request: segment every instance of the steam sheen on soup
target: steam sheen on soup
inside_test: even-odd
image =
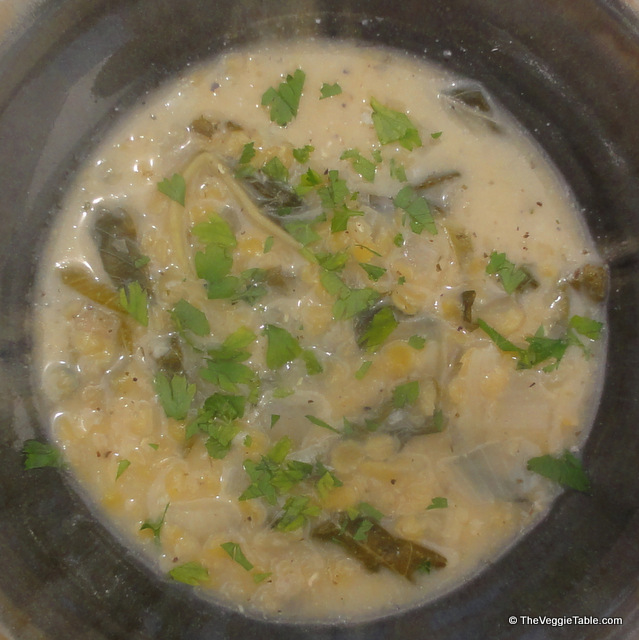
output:
[[[90,158],[69,194],[42,267],[37,305],[40,379],[53,437],[73,473],[108,519],[170,579],[196,585],[233,606],[288,618],[365,617],[391,611],[442,593],[482,568],[543,514],[563,485],[587,491],[588,480],[575,453],[588,428],[603,352],[601,337],[605,272],[567,191],[541,153],[478,85],[390,51],[322,42],[234,51],[183,75],[128,116]]]

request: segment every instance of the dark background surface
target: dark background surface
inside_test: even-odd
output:
[[[0,616],[18,638],[101,639],[345,639],[600,638],[639,638],[639,503],[638,374],[639,124],[639,39],[636,20],[614,3],[585,0],[334,0],[324,2],[195,0],[48,0],[0,59],[0,479]],[[31,291],[39,254],[69,178],[102,133],[146,92],[187,65],[259,37],[294,38],[312,35],[347,38],[397,47],[423,55],[479,81],[529,129],[566,177],[611,272],[608,314],[609,352],[603,398],[584,456],[594,487],[590,496],[568,491],[559,498],[548,518],[484,572],[454,592],[421,607],[375,621],[338,625],[297,625],[254,619],[198,599],[187,586],[165,582],[117,541],[91,513],[68,475],[53,469],[24,472],[21,450],[25,438],[46,436],[35,409],[29,372]],[[508,616],[624,616],[623,627],[509,625]]]

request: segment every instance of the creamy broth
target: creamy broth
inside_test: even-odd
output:
[[[567,190],[538,149],[476,85],[390,51],[318,42],[233,52],[183,75],[125,119],[88,161],[70,191],[42,267],[37,300],[39,371],[53,436],[76,477],[108,519],[170,578],[190,582],[230,605],[286,618],[325,619],[368,617],[420,602],[460,583],[494,559],[547,510],[561,486],[528,467],[531,459],[571,461],[588,430],[603,354],[601,330],[604,271]],[[385,535],[396,557],[376,564]],[[290,98],[303,85],[296,114]]]

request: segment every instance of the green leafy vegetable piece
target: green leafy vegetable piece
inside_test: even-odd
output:
[[[320,91],[320,100],[342,94],[342,89],[339,84],[336,82],[332,84],[323,83]]]
[[[123,474],[130,465],[131,463],[128,459],[123,459],[118,462],[117,470],[116,471],[116,480]]]
[[[239,426],[233,423],[213,423],[208,430],[209,436],[205,445],[208,453],[211,458],[218,459],[223,459],[231,449],[233,440],[239,431]]]
[[[321,508],[317,505],[312,503],[308,496],[291,496],[285,502],[282,515],[277,521],[275,527],[278,530],[287,532],[296,530],[301,528],[312,518],[319,516],[321,512]]]
[[[255,144],[252,140],[251,142],[244,144],[241,155],[239,161],[240,164],[247,164],[255,157],[256,153],[254,145]]]
[[[352,210],[345,206],[340,206],[334,210],[332,219],[331,220],[331,232],[334,233],[346,231],[349,219],[353,217],[359,217],[364,215],[364,211]]]
[[[224,391],[232,394],[238,392],[238,384],[250,385],[256,381],[257,377],[254,371],[244,364],[230,360],[207,360],[206,368],[200,370],[200,376],[204,379],[218,386]]]
[[[404,239],[403,234],[399,233],[395,235],[393,239],[393,244],[394,242],[395,246],[400,247],[404,245]]]
[[[376,282],[385,274],[387,270],[385,268],[368,263],[359,263],[360,267],[364,269],[368,275],[369,279]]]
[[[597,340],[601,337],[601,333],[603,328],[603,323],[589,318],[577,315],[573,315],[570,320],[568,326],[573,329],[578,333],[592,340]]]
[[[320,463],[318,463],[318,471],[320,476],[315,485],[317,492],[321,499],[326,499],[332,490],[344,484],[328,469],[327,469]]]
[[[340,433],[339,430],[332,426],[326,422],[312,415],[306,415],[305,417],[312,423],[316,425],[336,433]]]
[[[555,457],[551,455],[545,455],[533,458],[528,461],[527,466],[528,470],[532,471],[564,486],[575,489],[582,492],[588,492],[590,489],[590,481],[580,461],[570,452],[567,449],[561,456]]]
[[[185,205],[186,187],[185,179],[179,174],[175,173],[171,178],[166,178],[159,182],[157,186],[159,191],[174,201],[183,206]]]
[[[335,209],[343,205],[351,195],[345,180],[341,179],[337,170],[330,170],[328,173],[328,182],[317,190],[320,198],[323,208],[328,211]]]
[[[372,364],[372,361],[366,361],[362,363],[362,364],[356,372],[355,374],[355,378],[359,380],[363,379],[366,374],[370,368]]]
[[[341,154],[340,159],[350,159],[353,169],[365,180],[369,182],[374,182],[376,171],[376,164],[362,156],[360,152],[356,149],[348,149]]]
[[[302,350],[301,356],[305,364],[308,375],[315,375],[319,374],[323,372],[323,367],[319,361],[313,350],[309,349]]]
[[[399,324],[391,307],[386,306],[376,312],[372,317],[364,330],[358,339],[358,345],[370,352],[377,350],[386,340]]]
[[[271,87],[263,94],[261,102],[262,106],[266,106],[270,111],[270,120],[281,126],[286,126],[297,114],[305,80],[305,74],[301,69],[297,69],[292,75],[287,75],[285,82],[280,83],[278,89]]]
[[[293,149],[292,153],[295,160],[301,164],[307,163],[309,159],[310,155],[314,150],[314,146],[308,144],[303,147],[294,149]]]
[[[254,566],[245,556],[239,544],[234,542],[227,542],[220,545],[223,550],[237,563],[243,568],[248,571],[252,570]]]
[[[338,514],[336,521],[329,520],[318,525],[312,531],[312,536],[321,540],[340,544],[370,571],[375,573],[384,567],[409,579],[426,560],[434,567],[439,568],[445,567],[447,563],[446,558],[425,546],[394,536],[379,524],[369,519],[360,517],[352,519],[346,513]],[[363,522],[371,523],[363,526]],[[362,531],[364,526],[368,531]]]
[[[408,343],[411,347],[417,350],[421,350],[425,348],[426,339],[423,337],[418,335],[414,335],[409,338]]]
[[[376,522],[378,522],[384,517],[383,513],[369,503],[367,502],[361,502],[357,504],[356,513],[355,517],[360,516],[370,519]]]
[[[122,308],[140,324],[144,326],[148,326],[148,299],[147,292],[141,286],[139,282],[132,282],[127,285],[125,285],[119,289],[119,300]]]
[[[197,586],[209,580],[209,571],[199,563],[195,562],[187,562],[169,571],[169,575],[173,580],[193,586]]]
[[[389,170],[391,178],[392,178],[400,182],[407,182],[407,178],[405,170],[404,165],[397,162],[395,158],[391,158]]]
[[[62,468],[65,466],[62,454],[58,448],[51,444],[38,441],[38,440],[31,439],[25,441],[23,447],[22,451],[25,456],[24,468],[28,470],[32,469],[49,467],[58,468]]]
[[[440,509],[448,507],[448,502],[447,498],[443,497],[434,497],[431,502],[426,508],[426,510]]]
[[[226,248],[233,248],[237,246],[237,241],[234,233],[229,224],[220,216],[216,214],[211,214],[206,222],[202,222],[195,225],[192,229],[192,233],[205,245],[214,245]]]
[[[257,572],[253,573],[253,580],[255,584],[258,584],[262,582],[272,576],[272,572]]]
[[[273,428],[281,418],[281,415],[277,414],[271,414],[270,421],[270,428]]]
[[[185,376],[175,375],[169,380],[167,376],[162,373],[158,373],[154,379],[154,387],[161,405],[167,417],[173,418],[177,420],[184,420],[187,416],[196,392],[196,388],[195,384],[189,384]]]
[[[424,230],[436,236],[437,232],[437,228],[428,203],[426,199],[418,194],[409,184],[400,190],[394,199],[394,205],[406,212],[411,230],[418,235]]]
[[[267,345],[266,360],[267,366],[271,369],[277,369],[284,365],[293,361],[302,354],[302,349],[297,339],[292,336],[286,329],[268,323],[264,329],[264,333],[267,338]]]
[[[153,532],[154,539],[156,543],[160,542],[161,531],[165,521],[166,516],[170,503],[167,503],[161,516],[156,520],[150,520],[146,521],[141,525],[140,530],[144,530],[148,529]]]
[[[393,389],[392,398],[393,406],[398,409],[415,404],[419,395],[419,382],[415,380],[397,386]]]
[[[313,221],[308,222],[301,220],[292,220],[284,224],[285,230],[296,240],[303,246],[305,247],[321,239],[320,236],[312,227]]]
[[[206,280],[209,286],[214,285],[226,277],[230,272],[233,263],[233,259],[228,248],[215,244],[209,244],[206,248],[205,252],[196,252],[195,259],[196,272],[199,278]]]
[[[270,252],[274,244],[274,238],[273,236],[269,236],[265,239],[263,249],[263,253],[266,254]]]
[[[382,145],[398,142],[403,147],[409,151],[417,147],[422,147],[422,142],[417,130],[406,114],[386,107],[380,103],[375,98],[371,98],[370,104],[373,111],[372,116],[373,123],[379,140]]]
[[[302,196],[308,193],[317,187],[323,184],[323,179],[321,175],[312,169],[310,167],[300,178],[300,184],[295,188],[295,192],[299,195]]]
[[[210,334],[210,325],[206,316],[203,312],[184,299],[180,299],[171,311],[171,315],[179,331],[188,330],[198,336],[206,336]]]
[[[537,286],[536,280],[525,268],[517,266],[506,258],[506,254],[493,251],[490,256],[489,262],[486,268],[486,273],[490,275],[496,274],[501,282],[504,289],[509,295],[518,290],[522,290],[526,285]]]
[[[345,266],[349,257],[348,251],[334,253],[322,252],[315,253],[315,256],[319,265],[328,271],[341,271]]]
[[[265,163],[262,167],[262,172],[271,179],[281,182],[287,182],[289,177],[289,172],[287,168],[277,156],[274,156]]]

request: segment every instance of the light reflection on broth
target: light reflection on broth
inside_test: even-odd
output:
[[[288,618],[349,618],[376,615],[432,597],[480,570],[544,513],[560,488],[545,476],[552,464],[579,464],[570,454],[586,438],[603,354],[599,333],[606,276],[566,189],[537,149],[476,85],[390,51],[317,42],[233,52],[187,74],[148,101],[101,144],[70,192],[41,274],[42,299],[38,304],[41,379],[54,436],[77,478],[110,519],[171,578],[201,586],[230,604]]]

